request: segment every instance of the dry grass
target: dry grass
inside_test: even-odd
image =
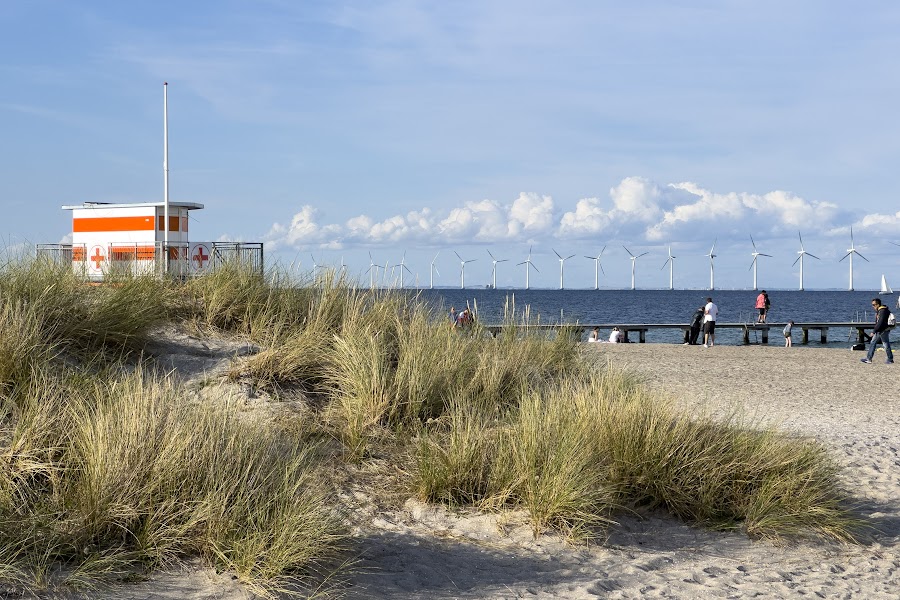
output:
[[[255,592],[269,596],[297,589],[311,577],[320,576],[343,545],[340,507],[322,484],[322,453],[311,440],[334,436],[342,445],[337,457],[366,462],[374,444],[402,470],[410,453],[415,466],[407,485],[426,500],[496,509],[513,506],[529,512],[535,533],[554,527],[576,539],[593,536],[607,526],[619,508],[660,507],[690,522],[718,528],[741,528],[754,537],[813,535],[848,541],[856,524],[837,485],[835,466],[821,445],[739,422],[685,414],[649,392],[626,373],[589,367],[571,334],[541,335],[513,325],[520,319],[512,313],[501,336],[494,338],[478,325],[464,331],[452,330],[417,298],[404,293],[356,290],[330,273],[301,285],[278,273],[262,277],[234,267],[182,284],[147,278],[121,278],[107,286],[86,286],[65,269],[28,262],[0,268],[0,581],[26,591],[46,587],[53,569],[64,564],[72,574],[70,584],[82,586],[197,556],[238,575]],[[298,389],[318,400],[317,410],[303,427],[307,435],[239,418],[231,409],[186,403],[182,392],[135,360],[152,327],[179,314],[200,331],[225,331],[254,340],[262,352],[234,363],[231,374],[278,394]]]

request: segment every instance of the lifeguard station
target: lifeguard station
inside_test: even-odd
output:
[[[205,273],[225,263],[237,263],[244,267],[263,272],[263,243],[208,242],[189,242],[189,211],[204,209],[203,204],[188,202],[169,202],[168,165],[167,82],[164,86],[164,200],[160,202],[122,203],[86,202],[80,205],[64,205],[63,210],[72,210],[72,244],[39,244],[36,248],[38,257],[63,262],[71,262],[75,272],[94,281],[102,281],[106,275],[118,274],[151,275],[159,274],[182,278]]]
[[[37,246],[37,255],[62,262],[71,261],[75,272],[93,281],[100,281],[108,274],[126,274],[140,275],[167,274],[174,277],[187,277],[203,274],[227,262],[238,262],[261,273],[263,269],[263,243],[191,242],[189,236],[189,211],[204,209],[203,204],[187,202],[169,202],[168,232],[164,230],[165,202],[155,202],[118,204],[97,202],[86,202],[80,205],[65,205],[63,209],[72,211],[72,244],[41,244]]]

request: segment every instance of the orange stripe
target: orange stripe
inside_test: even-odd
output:
[[[73,232],[101,232],[124,231],[142,231],[154,229],[153,216],[132,216],[130,217],[74,218],[73,220]]]

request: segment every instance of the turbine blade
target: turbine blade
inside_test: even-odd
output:
[[[752,246],[753,244],[754,251],[757,251],[754,240],[753,239],[751,234],[750,236]]]
[[[556,254],[558,258],[562,259],[561,255],[553,249],[551,248],[552,251]]]
[[[841,262],[853,253],[851,252],[847,252],[840,260],[839,258],[839,262]]]
[[[645,252],[637,256],[636,258],[642,257],[643,256],[649,254],[649,251]]]
[[[806,254],[814,258],[821,260],[820,258],[808,252],[806,252]]]
[[[861,254],[862,253],[857,252],[856,253],[857,255],[862,258],[868,262],[871,262],[866,258]]]
[[[799,261],[802,256],[802,254],[799,256],[798,256],[792,264],[792,266],[796,265],[798,261]]]
[[[631,257],[635,257],[634,256],[624,245],[622,246]]]
[[[463,261],[463,260],[459,254],[455,251],[454,250],[454,254],[458,257],[461,262]]]

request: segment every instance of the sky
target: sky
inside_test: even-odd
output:
[[[460,0],[452,2],[400,0],[118,1],[9,0],[0,4],[0,245],[7,250],[70,240],[71,214],[60,206],[85,202],[142,202],[163,200],[163,82],[168,82],[170,200],[205,204],[192,214],[191,241],[264,241],[268,264],[298,270],[342,263],[366,285],[371,263],[407,266],[404,285],[428,287],[434,262],[434,286],[460,286],[460,261],[464,258],[467,288],[489,285],[495,256],[498,287],[524,287],[528,252],[533,262],[530,287],[559,288],[562,255],[566,288],[594,288],[596,257],[602,250],[600,287],[629,288],[634,261],[636,288],[669,287],[668,252],[675,256],[674,288],[708,289],[712,252],[716,289],[751,289],[756,244],[759,287],[797,289],[802,235],[805,289],[849,288],[849,248],[860,252],[853,264],[855,289],[878,289],[882,274],[900,288],[900,202],[895,191],[900,145],[900,3],[886,0],[852,3],[824,0],[682,0],[612,1]],[[377,272],[380,283],[397,285],[399,267]]]

